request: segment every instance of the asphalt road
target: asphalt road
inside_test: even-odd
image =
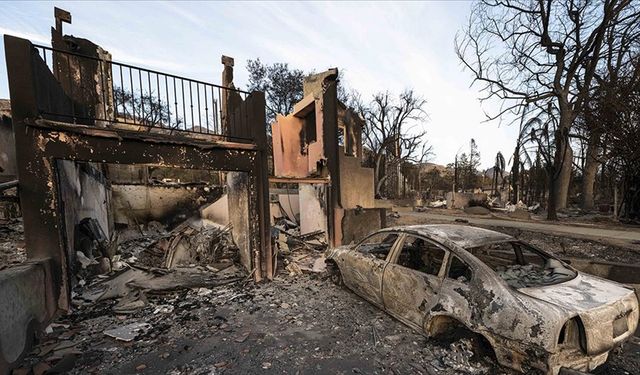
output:
[[[574,237],[596,240],[607,240],[620,243],[629,244],[633,243],[640,244],[640,230],[634,229],[624,230],[610,229],[599,227],[591,227],[584,225],[572,225],[561,223],[552,223],[510,220],[486,217],[470,216],[472,215],[459,216],[443,214],[437,214],[425,212],[402,212],[401,215],[409,215],[424,218],[431,220],[449,220],[462,219],[466,220],[471,224],[517,228],[531,231],[552,233],[558,235],[567,235]]]

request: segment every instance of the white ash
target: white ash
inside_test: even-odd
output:
[[[531,264],[526,265],[513,265],[506,267],[502,266],[497,269],[497,274],[509,285],[515,288],[520,288],[547,285],[556,283],[567,277],[567,275],[554,272],[554,268],[543,268],[537,265]]]

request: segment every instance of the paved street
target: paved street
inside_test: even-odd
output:
[[[508,227],[540,232],[546,232],[561,235],[571,235],[569,236],[597,240],[603,240],[620,244],[630,244],[636,241],[640,241],[640,229],[631,229],[627,230],[613,229],[609,229],[595,226],[591,227],[584,225],[569,225],[560,223],[520,221],[487,217],[469,216],[471,215],[459,216],[444,214],[438,214],[423,212],[402,212],[401,215],[408,215],[431,220],[446,221],[453,221],[456,219],[465,219],[470,223],[480,225]]]

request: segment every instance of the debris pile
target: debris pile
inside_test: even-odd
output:
[[[534,264],[503,266],[499,266],[496,273],[509,285],[515,288],[521,288],[548,285],[554,284],[565,280],[574,276],[574,272],[564,267],[557,260],[552,260],[554,264],[549,265],[544,268]]]
[[[24,239],[24,235],[22,219],[18,218],[19,219],[0,219],[0,269],[8,267],[12,265],[21,263],[25,261],[27,257]]]
[[[98,356],[103,351],[122,351],[126,345],[148,351],[167,328],[193,320],[200,320],[191,311],[196,308],[206,315],[212,300],[238,298],[235,285],[248,279],[245,271],[233,263],[238,255],[228,226],[222,226],[204,219],[189,219],[169,232],[162,224],[155,222],[123,230],[108,240],[95,219],[86,218],[76,226],[75,247],[76,251],[77,281],[72,291],[72,314],[49,326],[41,343],[32,354],[33,360],[25,373],[62,373],[72,370],[80,358],[88,351]]]
[[[170,270],[154,268],[149,269],[130,266],[105,279],[101,279],[83,288],[77,288],[73,300],[74,305],[78,307],[86,307],[101,301],[117,299],[117,303],[111,307],[115,313],[124,314],[130,313],[147,305],[147,294],[151,293],[160,294],[177,290],[207,287],[215,287],[237,282],[243,279],[243,273],[235,266],[216,272],[204,267],[187,267]]]
[[[512,204],[511,202],[507,202],[505,206],[506,211],[509,212],[513,212],[517,210],[527,210],[528,207],[524,204],[522,200],[521,200],[516,203],[517,204]]]
[[[275,239],[278,257],[282,260],[286,271],[291,275],[299,275],[304,272],[321,273],[325,271],[326,267],[323,254],[327,247],[325,231],[319,230],[303,234],[300,234],[300,229],[297,224],[285,218],[279,218],[276,223],[272,228],[272,234]]]
[[[447,205],[447,201],[444,199],[439,199],[428,203],[428,207],[431,208],[446,208]]]
[[[168,233],[161,232],[157,240],[150,243],[140,252],[140,261],[147,266],[160,267],[171,269],[181,266],[197,264],[211,266],[217,269],[230,265],[236,259],[237,251],[230,234],[230,226],[223,226],[205,219],[185,221]]]
[[[232,239],[229,226],[223,226],[204,219],[189,219],[168,232],[161,223],[150,222],[147,226],[124,230],[108,242],[95,219],[84,219],[78,226],[78,238],[76,242],[77,258],[82,270],[77,274],[79,279],[74,294],[73,302],[76,307],[88,307],[102,301],[111,300],[117,301],[112,307],[113,312],[119,314],[129,314],[148,305],[147,294],[202,287],[214,287],[239,281],[245,276],[234,264],[238,253]]]
[[[75,246],[78,268],[76,274],[81,285],[95,276],[107,274],[112,271],[118,271],[130,266],[174,269],[181,266],[200,265],[208,267],[213,271],[230,267],[237,258],[238,253],[230,232],[230,226],[223,226],[205,219],[189,219],[170,231],[158,222],[150,222],[145,227],[129,228],[117,233],[108,241],[96,219],[88,218],[83,220],[77,225]]]
[[[488,358],[484,358],[484,361],[475,360],[474,346],[471,338],[463,338],[452,342],[447,347],[441,346],[436,346],[432,351],[434,359],[430,363],[434,368],[435,372],[441,372],[448,373],[452,371],[456,374],[487,374],[493,372],[492,366],[487,362]]]

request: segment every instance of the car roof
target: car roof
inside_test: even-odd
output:
[[[454,242],[457,245],[466,249],[493,243],[511,241],[515,240],[514,237],[498,232],[494,231],[467,225],[445,224],[428,224],[423,225],[416,225],[392,227],[383,229],[386,231],[398,231],[421,235],[431,238],[437,241],[442,241],[446,240]]]

